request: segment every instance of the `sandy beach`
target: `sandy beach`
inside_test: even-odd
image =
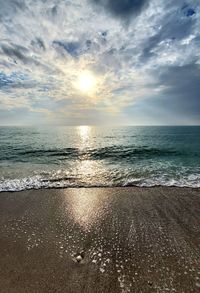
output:
[[[54,189],[34,190],[19,192],[1,192],[0,200],[0,293],[44,293],[48,292],[87,293],[150,292],[189,293],[200,291],[200,196],[199,189],[157,187],[155,188],[122,188]]]

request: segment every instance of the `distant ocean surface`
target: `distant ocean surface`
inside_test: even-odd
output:
[[[0,191],[16,191],[30,189],[72,187],[100,187],[123,186],[159,186],[200,187],[200,127],[115,127],[111,128],[105,127],[99,127],[81,126],[79,127],[34,128],[30,127],[0,127]]]

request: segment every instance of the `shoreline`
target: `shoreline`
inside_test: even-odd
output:
[[[188,189],[200,191],[200,187],[183,186],[169,185],[160,185],[146,186],[128,185],[126,186],[77,186],[59,187],[48,187],[34,188],[18,190],[6,190],[0,191],[0,194],[5,193],[18,193],[32,191],[36,191],[53,190],[57,190],[84,189],[127,189],[155,189],[159,188],[166,189]]]
[[[160,292],[182,292],[186,293],[199,292],[200,284],[200,243],[199,239],[200,231],[200,188],[160,187],[142,187],[58,188],[4,192],[0,193],[0,279],[2,292],[10,293],[41,292],[93,293]]]

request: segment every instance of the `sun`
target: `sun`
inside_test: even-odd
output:
[[[79,74],[77,83],[77,87],[81,92],[89,94],[93,93],[95,89],[96,85],[96,79],[94,75],[90,72],[88,71],[84,71]]]

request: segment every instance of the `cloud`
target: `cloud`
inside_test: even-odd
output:
[[[190,124],[198,120],[199,110],[199,77],[200,53],[199,49],[200,39],[200,5],[198,0],[189,0],[185,3],[181,0],[122,1],[118,0],[43,0],[39,1],[31,0],[0,0],[0,28],[1,32],[0,47],[0,110],[10,111],[17,121],[17,116],[14,112],[20,113],[20,120],[35,122],[39,116],[41,120],[57,123],[77,124],[110,122],[143,124],[151,121],[157,124],[172,121],[183,124],[186,118]],[[97,80],[97,86],[92,96],[86,95],[78,89],[77,82],[80,72],[85,70],[93,73]],[[3,118],[0,111],[0,124]]]
[[[187,124],[193,125],[196,124],[200,124],[200,99],[199,95],[200,89],[200,65],[193,63],[187,65],[179,66],[168,65],[152,72],[155,83],[151,85],[156,89],[153,93],[146,94],[146,98],[141,100],[137,99],[134,104],[125,108],[125,112],[128,117],[134,117],[135,121],[141,121],[140,124],[151,124],[149,125],[162,124],[176,125]]]
[[[3,92],[4,89],[6,91],[11,88],[23,88],[21,89],[31,88],[35,86],[35,83],[25,74],[18,72],[14,72],[9,75],[7,75],[3,72],[0,72],[0,88]]]
[[[10,17],[14,15],[27,9],[26,2],[26,0],[9,0],[3,1],[5,0],[0,0],[0,8],[1,6],[0,13],[0,20],[3,19],[8,19],[8,21]]]
[[[37,37],[35,39],[31,41],[32,46],[36,48],[37,49],[41,49],[45,51],[46,49],[44,42],[41,38]]]
[[[196,13],[194,9],[187,4],[185,4],[182,8],[184,14],[188,17],[192,16]]]
[[[0,88],[1,88],[12,85],[13,83],[13,82],[12,78],[8,76],[2,72],[0,72]]]
[[[4,54],[15,59],[19,59],[21,61],[25,63],[29,62],[29,58],[25,55],[25,52],[27,52],[27,49],[25,47],[17,45],[12,44],[8,45],[3,44],[2,43],[1,48]]]
[[[163,97],[159,101],[162,105],[162,107],[169,109],[174,112],[185,115],[194,116],[200,120],[200,95],[199,97],[200,89],[200,65],[198,64],[192,63],[187,65],[181,66],[170,66],[169,68],[165,68],[163,72],[160,73],[159,78],[159,83],[163,85],[164,89],[162,93]]]
[[[192,32],[196,22],[196,18],[194,17],[195,11],[187,5],[182,7],[173,7],[166,13],[162,19],[162,23],[159,19],[158,27],[158,31],[157,29],[154,34],[147,39],[143,45],[143,49],[141,57],[145,61],[155,55],[155,51],[154,53],[155,48],[159,46],[163,42],[168,42],[164,45],[168,46],[169,42],[175,43],[189,36]]]
[[[126,19],[132,16],[137,16],[147,4],[149,2],[146,0],[92,0],[92,2],[101,6],[112,14],[117,17],[123,18],[127,18]]]
[[[72,56],[75,57],[77,57],[81,52],[81,43],[79,42],[74,41],[73,43],[73,41],[69,42],[65,41],[53,41],[53,45],[56,47],[58,47],[62,49]]]

